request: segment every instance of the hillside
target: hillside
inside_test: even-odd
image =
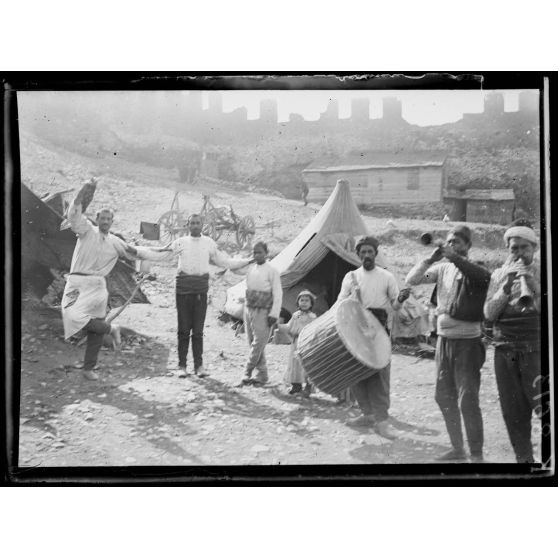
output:
[[[99,102],[102,97],[81,98],[80,103],[71,103],[64,97],[53,95],[46,104],[21,103],[24,110],[24,129],[65,150],[100,160],[114,157],[165,169],[162,175],[179,177],[181,167],[206,153],[215,159],[215,168],[210,170],[220,178],[280,192],[290,198],[299,199],[302,182],[301,171],[316,158],[341,157],[355,151],[409,151],[442,150],[448,154],[448,188],[514,188],[519,212],[538,221],[540,186],[539,137],[540,129],[536,110],[519,113],[489,113],[466,115],[458,122],[435,126],[421,127],[407,124],[404,120],[355,122],[341,119],[332,123],[297,121],[285,123],[268,123],[258,132],[244,135],[222,114],[211,117],[201,113],[199,121],[175,105],[164,106],[157,95],[130,100],[128,104],[124,95],[116,95],[109,104]],[[410,216],[414,214],[413,208],[400,208]]]

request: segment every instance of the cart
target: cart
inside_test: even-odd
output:
[[[232,205],[216,207],[211,201],[209,195],[203,195],[203,205],[199,213],[202,217],[204,222],[202,232],[216,241],[221,237],[224,231],[234,231],[237,244],[241,250],[249,248],[255,234],[255,222],[252,216],[241,217],[234,212]],[[188,215],[180,210],[179,199],[179,192],[176,192],[170,209],[161,216],[158,222],[160,230],[160,240],[166,244],[187,233],[187,225]]]

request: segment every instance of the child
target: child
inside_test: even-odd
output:
[[[292,338],[291,349],[288,367],[284,377],[285,382],[291,384],[290,395],[302,392],[307,398],[311,390],[311,385],[307,380],[306,373],[298,356],[297,351],[298,336],[304,327],[318,317],[311,311],[316,298],[314,294],[307,290],[303,290],[299,294],[296,301],[298,310],[294,312],[290,320],[285,327],[286,330]],[[302,385],[306,379],[306,384],[303,392]]]
[[[263,242],[257,242],[253,248],[254,263],[250,268],[246,277],[246,291],[244,320],[250,351],[241,385],[247,385],[262,386],[268,382],[268,372],[265,355],[265,348],[269,340],[271,330],[277,322],[281,308],[282,296],[281,280],[279,272],[267,262],[268,250],[267,244]],[[252,377],[253,370],[257,373]]]

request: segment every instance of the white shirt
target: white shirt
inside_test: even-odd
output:
[[[156,252],[149,249],[138,250],[138,255],[147,259],[160,260],[168,259],[174,255],[178,255],[178,271],[190,275],[204,275],[209,273],[210,269],[210,261],[221,268],[235,269],[243,267],[249,263],[251,259],[243,258],[231,258],[225,253],[219,250],[214,240],[207,236],[202,235],[198,237],[188,236],[181,237],[173,241],[170,245],[171,252]]]
[[[71,228],[77,235],[78,239],[74,250],[70,269],[70,273],[77,273],[104,277],[110,273],[120,257],[124,257],[128,259],[133,259],[126,251],[126,243],[118,237],[110,233],[104,234],[86,218],[82,214],[81,204],[76,205],[73,200],[68,209],[68,218]]]
[[[392,273],[376,265],[372,270],[368,271],[361,267],[354,271],[346,274],[343,280],[338,300],[343,300],[350,297],[354,292],[356,287],[353,277],[355,278],[360,292],[361,303],[367,308],[380,308],[386,310],[389,314],[392,310],[398,310],[401,306],[397,299],[399,295],[399,289],[395,278]]]
[[[279,272],[267,262],[260,265],[254,264],[250,267],[246,277],[246,286],[247,290],[252,290],[273,293],[273,303],[269,313],[271,317],[278,318],[280,313],[282,301],[282,287]]]

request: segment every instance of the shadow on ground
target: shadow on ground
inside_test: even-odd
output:
[[[365,463],[380,463],[384,464],[413,463],[436,463],[435,458],[440,455],[448,451],[449,447],[438,444],[433,444],[415,440],[408,439],[401,437],[396,440],[383,442],[376,444],[366,444],[349,451],[349,454],[354,458]],[[425,456],[432,456],[429,458]]]
[[[148,440],[155,452],[168,453],[198,463],[202,463],[195,455],[185,450],[166,433],[157,431],[159,425],[164,425],[169,430],[175,430],[186,436],[197,432],[183,424],[184,410],[176,405],[147,400],[138,392],[132,389],[121,390],[117,389],[132,380],[166,374],[166,366],[169,356],[169,347],[152,340],[137,349],[134,355],[116,354],[110,351],[102,351],[99,360],[101,381],[96,382],[86,381],[80,371],[67,365],[83,358],[84,348],[71,346],[61,340],[62,325],[59,313],[48,308],[27,317],[32,329],[37,330],[39,322],[49,319],[49,328],[43,338],[43,343],[49,347],[49,354],[44,354],[42,359],[35,359],[29,363],[23,358],[20,391],[20,421],[24,425],[52,435],[58,432],[51,422],[57,418],[61,429],[66,418],[62,414],[64,407],[87,400],[98,406],[109,406],[138,418],[131,427],[136,431],[137,439]],[[147,367],[155,365],[165,372],[159,375]],[[114,366],[117,360],[123,362],[121,367]],[[79,440],[71,440],[72,445],[79,444]],[[51,355],[58,355],[55,360]]]

